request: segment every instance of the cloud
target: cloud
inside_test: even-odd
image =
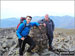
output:
[[[74,16],[74,1],[1,1],[1,18],[5,18],[14,17],[19,17],[28,15],[35,16],[43,16],[47,13],[50,15],[56,16],[60,16],[67,15]]]

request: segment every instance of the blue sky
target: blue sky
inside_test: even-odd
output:
[[[18,17],[24,16],[23,17],[28,15],[35,16],[44,16],[45,14],[49,14],[51,16],[64,16],[65,15],[74,16],[74,1],[1,1],[1,19],[15,17],[17,18]]]

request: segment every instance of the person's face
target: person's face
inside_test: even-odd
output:
[[[48,21],[49,19],[49,17],[47,13],[45,16],[45,20]]]
[[[27,23],[30,23],[31,19],[32,18],[27,17],[26,19]]]

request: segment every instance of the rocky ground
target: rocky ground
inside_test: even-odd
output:
[[[18,56],[18,52],[19,54],[18,49],[19,49],[18,46],[18,40],[17,42],[18,37],[16,35],[16,28],[10,28],[6,29],[0,29],[0,56]],[[48,51],[47,47],[48,49],[48,40],[46,35],[46,31],[44,27],[42,27],[42,30],[40,30],[36,27],[35,27],[33,28],[32,28],[29,35],[32,37],[36,44],[36,46],[34,50],[31,50],[36,53],[33,55],[31,55],[25,51],[28,49],[29,45],[27,44],[26,44],[24,56],[60,56],[58,55],[57,54],[50,51]],[[55,29],[54,34],[53,47],[54,45],[55,49],[65,50],[66,51],[75,51],[75,34],[74,36],[75,32],[74,29],[70,30],[64,29]]]

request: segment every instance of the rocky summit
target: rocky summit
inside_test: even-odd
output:
[[[30,36],[32,37],[36,44],[36,46],[32,51],[36,53],[32,55],[26,52],[27,48],[28,50],[29,45],[27,43],[26,45],[24,53],[24,56],[57,56],[61,55],[60,52],[56,52],[58,51],[54,52],[48,50],[48,40],[46,35],[46,31],[45,27],[41,26],[42,29],[41,30],[36,27],[32,27],[30,32],[29,35]],[[4,29],[0,28],[0,56],[19,56],[19,52],[17,51],[19,51],[18,44],[18,37],[16,35],[16,28],[8,28]],[[54,34],[53,45],[54,49],[58,49],[60,51],[75,51],[75,35],[73,34],[75,34],[74,30],[72,31],[73,30],[61,29],[55,29]],[[60,54],[57,54],[58,53]]]

